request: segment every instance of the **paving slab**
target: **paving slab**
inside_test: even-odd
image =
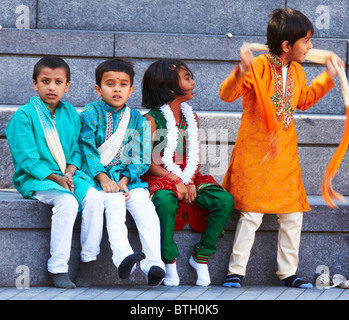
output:
[[[115,286],[97,286],[88,288],[64,289],[49,287],[32,287],[28,289],[18,289],[14,287],[6,287],[0,288],[0,300],[115,300],[120,301],[122,307],[122,301],[134,301],[140,305],[145,304],[149,301],[170,300],[174,301],[178,304],[184,303],[184,301],[217,301],[234,300],[238,301],[249,300],[335,300],[349,300],[349,290],[338,288],[324,289],[320,288],[306,289],[291,288],[278,286],[244,286],[240,288],[227,288],[220,286],[213,286],[203,287],[187,285],[181,285],[177,287],[167,287],[162,285],[154,288],[144,285],[117,285]],[[125,303],[125,307],[133,304]]]

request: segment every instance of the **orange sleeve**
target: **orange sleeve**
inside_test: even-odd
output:
[[[303,111],[308,109],[318,102],[322,98],[335,86],[333,79],[329,76],[327,72],[325,71],[315,78],[313,80],[309,86],[306,85],[307,81],[304,70],[302,68],[300,73],[301,79],[301,90],[297,106],[297,108]]]
[[[224,80],[220,87],[219,95],[222,100],[226,102],[232,102],[236,100],[242,96],[245,92],[251,89],[251,81],[249,81],[249,71],[244,77],[241,73],[240,67],[236,66],[232,71],[228,77]]]

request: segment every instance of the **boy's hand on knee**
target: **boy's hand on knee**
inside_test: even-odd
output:
[[[67,183],[70,191],[73,193],[74,193],[75,187],[74,189],[73,179],[72,175],[68,173],[65,173],[63,177]]]
[[[129,200],[130,196],[129,190],[128,189],[126,185],[125,185],[123,189],[120,189],[120,191],[123,190],[123,194],[125,197],[125,202],[127,202]]]
[[[104,192],[109,193],[116,193],[120,191],[120,189],[117,183],[113,180],[109,179],[109,181],[103,181],[101,184],[101,186]]]
[[[120,191],[123,191],[125,198],[126,203],[129,200],[130,196],[130,195],[127,185],[129,181],[129,178],[125,177],[122,177],[119,182],[118,185],[120,189]]]
[[[71,191],[68,179],[66,178],[53,173],[46,177],[46,179],[53,181],[61,186],[66,189],[70,191]]]
[[[96,180],[97,179],[101,186],[104,192],[109,193],[115,193],[120,191],[120,189],[118,185],[115,181],[111,179],[104,173],[101,173],[95,176]]]

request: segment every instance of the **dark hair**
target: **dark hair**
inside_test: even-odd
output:
[[[272,11],[270,15],[270,19],[268,23],[267,32],[267,44],[271,53],[278,55],[282,54],[282,50],[281,46],[284,41],[288,41],[292,47],[295,42],[301,38],[305,37],[310,30],[312,36],[314,32],[313,24],[305,15],[299,11],[289,8],[284,9],[277,9]]]
[[[154,108],[158,108],[173,101],[178,96],[184,96],[186,93],[180,88],[179,81],[179,69],[185,68],[193,79],[193,74],[192,72],[183,61],[176,59],[160,59],[149,66],[144,75],[142,83],[142,106],[149,109]]]
[[[112,71],[119,72],[123,72],[129,75],[130,77],[130,83],[131,88],[133,86],[134,76],[135,74],[134,69],[132,63],[119,59],[118,59],[112,58],[114,59],[110,59],[103,62],[98,65],[95,71],[95,80],[96,84],[100,87],[103,74],[106,72]]]
[[[62,58],[55,56],[47,56],[42,58],[35,64],[32,77],[35,82],[37,82],[37,78],[39,73],[41,69],[47,67],[52,69],[63,68],[65,71],[67,79],[67,83],[70,82],[70,70],[69,66]]]

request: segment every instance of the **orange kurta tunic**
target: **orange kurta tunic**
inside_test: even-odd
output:
[[[288,70],[285,95],[283,91],[282,64],[279,58],[266,53],[254,59],[254,64],[268,93],[272,99],[279,128],[278,133],[278,147],[280,151],[274,159],[264,160],[269,143],[265,138],[267,133],[265,125],[262,120],[252,82],[249,72],[242,78],[239,67],[235,68],[225,81],[221,84],[220,93],[221,99],[227,102],[231,102],[242,96],[243,113],[237,139],[231,157],[230,163],[223,182],[223,187],[235,197],[235,209],[242,211],[277,214],[311,210],[307,198],[302,179],[301,170],[299,162],[296,130],[293,116],[296,109],[305,110],[311,107],[327,93],[330,89],[334,87],[334,83],[326,71],[316,77],[308,87],[305,73],[301,65],[295,62],[290,63]]]

